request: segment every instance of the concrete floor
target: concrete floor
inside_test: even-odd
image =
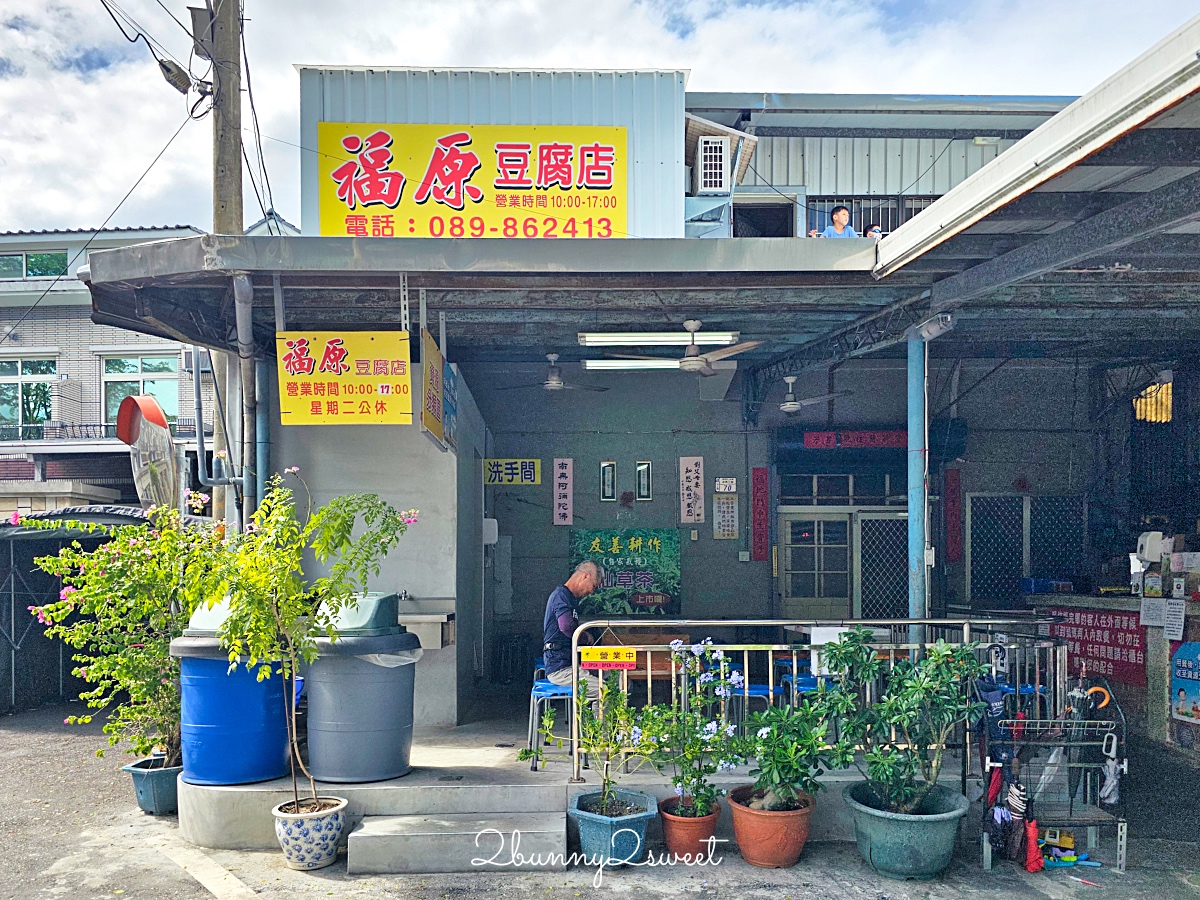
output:
[[[683,896],[746,898],[864,898],[886,900],[966,897],[1063,898],[1089,895],[1106,898],[1200,898],[1200,772],[1160,748],[1134,743],[1127,787],[1130,805],[1130,871],[1123,876],[1109,869],[1089,870],[1085,877],[1103,886],[1095,889],[1068,880],[1066,871],[1029,875],[1008,863],[987,874],[978,869],[974,848],[965,848],[944,878],[927,884],[900,884],[877,877],[862,864],[852,844],[810,843],[796,868],[766,871],[746,866],[732,849],[717,866],[707,868],[661,867],[604,873],[598,888],[594,869],[542,875],[519,875],[500,872],[438,876],[347,876],[343,856],[333,867],[316,873],[292,873],[276,852],[200,851],[180,840],[175,819],[147,817],[136,810],[128,777],[119,771],[120,755],[97,759],[93,752],[106,744],[98,725],[71,728],[61,721],[79,707],[69,703],[0,719],[0,894],[0,898],[209,898],[403,897],[415,900],[478,897],[494,900],[523,897],[574,898],[605,891],[634,896]],[[430,732],[414,752],[456,762],[454,743]],[[469,758],[475,766],[510,760],[511,747],[482,747]],[[479,739],[513,731],[477,725]]]

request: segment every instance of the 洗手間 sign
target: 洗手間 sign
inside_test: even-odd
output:
[[[484,485],[541,485],[541,478],[540,459],[509,459],[489,458],[484,460]]]
[[[280,417],[282,425],[321,425],[412,424],[411,380],[408,333],[404,331],[374,332],[293,332],[277,333],[277,347]]]
[[[631,670],[636,668],[636,651],[632,648],[613,646],[593,646],[580,648],[580,667],[584,669],[623,670]]]
[[[613,238],[627,236],[628,168],[625,127],[585,126],[448,125],[318,122],[318,201],[321,235],[368,237]]]

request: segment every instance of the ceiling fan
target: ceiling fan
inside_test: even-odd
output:
[[[654,360],[662,362],[676,362],[680,371],[708,376],[717,374],[712,364],[719,361],[756,348],[760,345],[761,341],[748,341],[706,351],[702,353],[696,341],[696,336],[702,325],[701,320],[690,319],[683,322],[683,327],[691,336],[691,341],[687,344],[683,358],[676,360],[671,358],[629,354],[609,353],[605,355],[614,359],[641,360]]]
[[[547,391],[553,392],[576,389],[597,392],[607,392],[610,387],[579,384],[566,384],[563,379],[561,368],[557,363],[560,354],[549,352],[546,356],[549,364],[545,380],[541,382],[505,387],[500,390],[515,390],[539,387]]]
[[[821,404],[837,398],[851,395],[852,391],[846,390],[837,391],[821,395],[807,398],[797,399],[794,392],[794,386],[797,376],[785,376],[784,380],[788,387],[787,393],[779,408],[786,414],[795,413],[806,407]]]

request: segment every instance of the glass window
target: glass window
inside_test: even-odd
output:
[[[144,373],[174,373],[178,371],[178,359],[175,357],[148,357],[141,359],[141,371]]]
[[[789,559],[788,570],[793,571],[812,572],[816,571],[816,547],[792,547],[788,548]]]
[[[53,417],[52,391],[51,385],[57,368],[55,359],[29,359],[21,360],[0,360],[0,440],[37,440],[43,437],[43,424]]]
[[[139,372],[139,358],[106,358],[104,361],[104,370],[105,374],[135,374]]]
[[[23,257],[20,253],[10,255],[0,255],[0,279],[19,279],[23,277]]]
[[[52,278],[67,274],[67,253],[63,251],[51,251],[49,252],[29,253],[25,254],[26,272],[26,278]]]
[[[881,505],[885,503],[887,491],[886,475],[882,474],[853,475],[853,489],[854,501],[856,505]]]
[[[52,375],[56,374],[56,360],[52,359],[21,360],[21,375]]]
[[[847,519],[828,519],[820,521],[821,531],[821,545],[848,545],[849,523]]]
[[[111,426],[115,424],[121,402],[127,397],[142,394],[153,396],[161,407],[169,422],[175,422],[179,413],[179,385],[178,378],[179,358],[175,356],[117,357],[105,358],[103,362],[104,384],[105,424]]]
[[[815,545],[815,539],[816,523],[811,520],[798,520],[790,522],[790,539],[789,543],[793,545]]]

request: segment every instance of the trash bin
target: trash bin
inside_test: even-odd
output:
[[[289,761],[284,682],[277,674],[258,682],[257,669],[249,671],[243,663],[230,673],[228,652],[222,648],[215,634],[229,612],[226,600],[210,608],[202,606],[194,613],[183,636],[172,640],[169,652],[181,660],[181,735],[184,782],[200,785],[230,785],[281,778],[289,772]]]
[[[343,609],[335,619],[338,640],[317,639],[319,655],[306,674],[305,688],[308,698],[308,745],[310,770],[317,781],[351,783],[386,780],[408,774],[412,737],[415,663],[421,658],[420,639],[398,626],[398,597],[394,594],[369,593],[359,597],[356,607]]]

